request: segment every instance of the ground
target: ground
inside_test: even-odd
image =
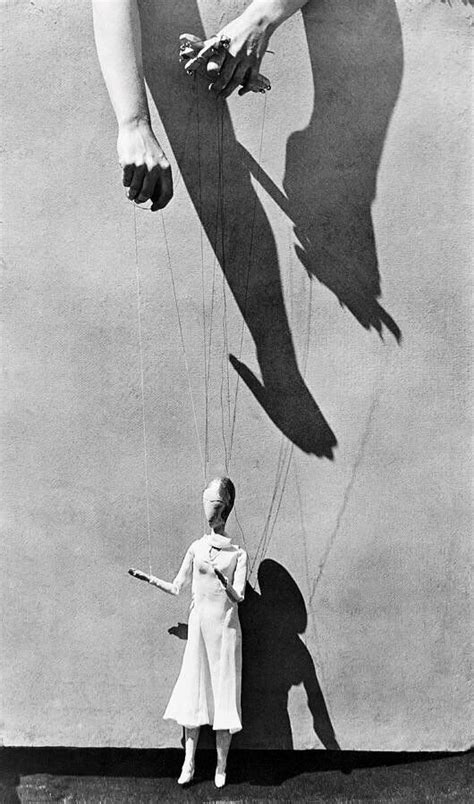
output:
[[[214,755],[208,751],[199,751],[195,781],[185,789],[177,786],[176,781],[182,757],[181,752],[174,750],[78,749],[38,749],[4,748],[0,756],[1,766],[0,800],[2,804],[40,802],[66,802],[70,804],[110,804],[170,802],[233,802],[239,804],[264,801],[337,802],[375,801],[388,802],[433,802],[452,801],[467,802],[472,800],[472,754],[396,754],[392,753],[235,751],[229,761],[227,787],[218,791],[212,783]]]

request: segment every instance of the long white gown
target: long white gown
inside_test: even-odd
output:
[[[182,726],[192,728],[207,724],[211,724],[214,730],[228,730],[232,733],[241,730],[241,671],[242,665],[241,630],[238,613],[238,604],[231,601],[223,586],[214,572],[214,567],[221,571],[240,597],[244,596],[247,567],[247,556],[245,551],[232,543],[229,537],[211,534],[193,542],[187,552],[174,583],[178,592],[192,580],[192,598],[188,626],[188,637],[180,673],[163,717],[176,720]]]

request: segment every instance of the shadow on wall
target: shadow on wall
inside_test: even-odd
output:
[[[244,731],[234,737],[234,747],[238,748],[241,742],[251,748],[293,749],[293,741],[288,709],[288,698],[291,687],[302,684],[312,718],[314,733],[327,750],[340,750],[317,677],[313,661],[301,637],[307,626],[307,613],[305,603],[297,584],[282,565],[271,559],[264,559],[259,567],[258,578],[260,595],[247,583],[245,600],[239,609],[243,640],[242,714]]]
[[[304,17],[315,83],[315,109],[308,128],[291,136],[288,142],[284,197],[236,141],[227,105],[213,98],[204,80],[196,79],[193,84],[177,61],[178,35],[186,31],[204,36],[198,6],[190,0],[177,0],[169,5],[142,0],[141,9],[145,71],[150,89],[191,198],[255,345],[261,382],[239,358],[230,354],[230,361],[274,424],[300,449],[315,456],[332,458],[337,440],[300,374],[284,301],[274,234],[250,180],[254,172],[295,223],[295,232],[300,242],[297,252],[309,275],[318,277],[353,313],[364,326],[380,332],[384,323],[398,339],[401,331],[378,303],[380,283],[370,206],[375,194],[376,176],[385,134],[397,96],[402,70],[402,51],[400,27],[394,0],[342,0],[338,4],[313,1]]]
[[[380,306],[381,283],[371,209],[376,193],[377,173],[387,129],[398,96],[403,70],[403,50],[400,24],[394,0],[375,0],[360,2],[343,0],[337,3],[311,2],[302,9],[314,83],[314,105],[312,117],[306,129],[291,134],[287,144],[284,195],[248,154],[243,157],[250,170],[294,223],[294,232],[300,244],[294,248],[310,278],[315,277],[336,295],[341,304],[349,309],[365,329],[374,328],[381,336],[383,324],[399,342],[402,334],[394,319]]]
[[[315,735],[328,751],[340,750],[318,680],[312,658],[301,637],[307,626],[307,613],[305,603],[297,584],[282,565],[272,559],[266,559],[259,565],[258,576],[260,594],[247,583],[245,601],[238,607],[242,631],[243,659],[242,688],[242,713],[243,731],[233,737],[233,748],[292,750],[294,746],[288,709],[288,698],[291,687],[302,684],[306,695]],[[214,745],[214,736],[210,728],[202,727],[199,748],[208,748]],[[180,623],[168,632],[182,639],[187,639],[187,625]]]

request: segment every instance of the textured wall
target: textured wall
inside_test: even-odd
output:
[[[137,268],[139,279],[152,567],[155,573],[171,578],[188,544],[203,533],[200,493],[204,476],[228,469],[238,488],[237,515],[228,524],[236,540],[245,541],[253,563],[252,586],[242,610],[245,651],[243,746],[409,750],[461,749],[469,745],[467,693],[468,658],[469,456],[469,114],[468,99],[470,3],[429,0],[314,1],[276,33],[263,70],[274,82],[268,97],[232,98],[228,111],[180,72],[175,51],[176,33],[202,29],[193,2],[142,2],[147,76],[160,115],[156,122],[175,168],[176,196],[163,215],[136,212],[137,252],[133,209],[121,196],[115,153],[115,125],[95,56],[88,3],[16,0],[4,4],[8,112],[4,125],[5,219],[3,452],[4,550],[2,593],[2,730],[5,744],[178,746],[181,730],[161,718],[185,644],[167,629],[186,621],[187,597],[174,600],[126,576],[129,565],[149,568],[137,305]],[[200,2],[205,31],[211,33],[243,3]],[[186,348],[181,347],[173,284]]]

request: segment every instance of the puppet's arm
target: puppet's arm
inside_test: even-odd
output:
[[[143,70],[140,20],[137,0],[92,0],[94,31],[99,62],[118,124],[117,150],[120,164],[123,169],[123,184],[129,188],[128,197],[139,204],[151,198],[153,202],[152,210],[163,208],[173,195],[170,165],[151,127]]]
[[[152,575],[132,568],[128,570],[128,571],[131,576],[144,581],[172,595],[178,595],[179,591],[176,587],[175,583],[167,582]]]
[[[153,575],[134,569],[128,569],[129,574],[136,578],[147,582],[165,592],[174,596],[179,595],[182,588],[189,584],[192,576],[192,570],[194,554],[192,545],[188,550],[182,562],[180,569],[172,583],[161,579]]]
[[[225,576],[216,568],[214,568],[214,572],[224,587],[229,597],[235,602],[240,603],[244,600],[245,588],[247,573],[247,555],[244,550],[240,550],[239,557],[237,561],[237,565],[234,573],[233,584],[231,584]]]

